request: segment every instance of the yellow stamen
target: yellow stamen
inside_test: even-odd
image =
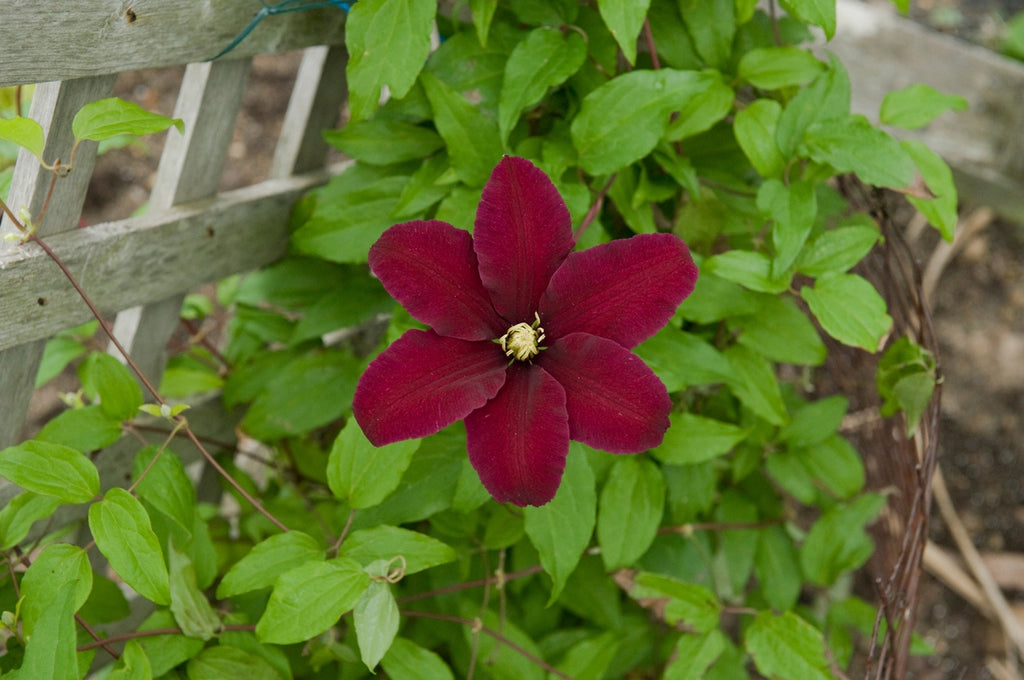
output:
[[[523,322],[512,326],[498,341],[506,355],[517,361],[529,361],[540,352],[539,343],[544,340],[544,329],[540,327],[539,314],[535,313],[535,321],[531,324]]]

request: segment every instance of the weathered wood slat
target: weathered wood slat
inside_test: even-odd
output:
[[[147,68],[205,61],[215,56],[235,38],[262,8],[258,0],[76,0],[53,5],[35,0],[8,0],[4,5],[0,34],[3,56],[0,62],[0,86],[61,80]],[[340,9],[330,8],[293,12],[266,17],[225,59],[236,59],[269,52],[277,52],[323,44],[341,44],[346,13]]]
[[[209,197],[216,193],[227,155],[237,114],[246,85],[251,58],[212,63],[208,62],[188,65],[179,94],[174,115],[185,122],[185,134],[172,133],[164,147],[148,209],[157,212],[178,204]],[[184,295],[183,291],[151,304],[126,310],[118,315],[114,328],[114,334],[152,385],[159,385],[166,362],[166,343],[177,324]],[[120,353],[111,342],[110,352],[121,359]]]
[[[67,232],[50,237],[47,242],[67,264],[102,311],[112,312],[160,300],[176,293],[188,291],[202,283],[251,270],[279,259],[286,253],[288,237],[287,221],[293,203],[306,191],[326,181],[332,174],[331,169],[283,179],[277,179],[154,214]],[[50,336],[63,329],[89,320],[90,313],[64,278],[37,246],[29,244],[16,251],[0,255],[0,272],[5,284],[0,289],[0,350]]]
[[[96,144],[90,142],[81,144],[75,159],[75,170],[60,180],[50,196],[52,173],[42,168],[35,157],[23,150],[18,158],[8,203],[15,210],[24,207],[37,217],[50,194],[46,212],[39,225],[38,233],[47,235],[76,229],[95,159]],[[109,95],[114,83],[113,75],[57,83],[51,83],[37,88],[30,115],[48,131],[43,156],[48,162],[71,152],[71,119],[83,105]],[[20,439],[46,337],[42,335],[25,339],[26,345],[16,342],[0,347],[0,357],[0,386],[3,390],[3,406],[0,410],[0,449]],[[14,254],[19,246],[0,240],[0,261],[8,254]],[[15,318],[0,314],[0,328],[8,328],[17,323]],[[4,297],[17,280],[5,279],[0,289],[0,297]],[[12,225],[5,221],[0,230],[7,233],[15,231]],[[25,307],[39,317],[49,316]]]
[[[322,136],[322,130],[336,126],[342,105],[347,93],[345,74],[348,53],[343,46],[329,47],[323,46],[306,50],[296,78],[271,167],[270,176],[277,178],[312,170],[324,165],[328,148]]]
[[[823,48],[838,54],[851,75],[853,109],[876,121],[885,93],[921,82],[947,93],[962,94],[970,104],[969,111],[944,114],[921,131],[897,131],[899,137],[920,139],[945,158],[954,170],[961,195],[971,201],[991,206],[1003,215],[1024,223],[1024,118],[1020,104],[1024,101],[1024,65],[983,48],[933,31],[899,16],[888,3],[878,6],[854,0],[838,0],[838,34]]]

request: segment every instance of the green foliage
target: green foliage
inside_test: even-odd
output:
[[[91,565],[104,557],[120,583],[156,606],[140,626],[118,662],[100,657],[107,678],[360,679],[379,673],[416,680],[547,678],[549,666],[573,678],[831,678],[867,647],[875,610],[850,596],[851,575],[874,550],[867,531],[887,500],[866,490],[862,457],[839,432],[849,402],[815,389],[829,350],[824,338],[875,353],[893,329],[884,299],[854,268],[882,238],[875,220],[850,208],[828,181],[840,172],[901,191],[914,184],[912,202],[949,239],[956,221],[956,188],[946,163],[918,142],[898,140],[850,108],[850,81],[840,60],[811,53],[809,27],[836,32],[835,0],[780,0],[786,15],[774,17],[753,0],[468,0],[449,17],[430,0],[359,0],[347,18],[349,123],[324,137],[354,163],[298,202],[292,214],[290,256],[261,270],[220,283],[216,296],[187,298],[182,317],[204,325],[221,305],[232,312],[222,347],[199,340],[170,360],[160,388],[165,400],[221,390],[246,453],[211,452],[236,485],[224,481],[225,503],[182,457],[188,404],[148,403],[130,370],[109,354],[87,351],[95,323],[62,333],[49,343],[36,379],[40,386],[73,365],[82,387],[34,438],[0,451],[0,476],[22,488],[0,511],[0,554],[32,564],[0,576],[4,623],[15,622],[0,669],[17,677],[80,678],[93,661],[73,620],[122,626],[130,610],[118,585]],[[701,272],[695,289],[666,327],[635,349],[672,395],[669,428],[660,446],[636,456],[616,456],[573,442],[558,495],[546,506],[521,509],[493,502],[466,458],[466,431],[458,424],[429,437],[373,447],[350,415],[357,381],[373,356],[417,323],[391,299],[366,265],[370,247],[392,223],[437,218],[471,231],[482,188],[502,154],[522,155],[547,172],[566,200],[581,248],[639,233],[673,232],[688,242]],[[909,435],[920,425],[938,378],[934,356],[904,337],[889,344],[875,375],[885,417],[904,411]],[[73,126],[77,139],[101,140],[181,125],[124,103],[107,99],[82,109]],[[914,85],[887,98],[877,122],[911,129],[964,106],[961,98]],[[0,119],[0,139],[42,154],[42,129],[23,118]],[[75,547],[53,513],[85,504],[94,547]],[[131,463],[102,483],[95,462],[107,456]],[[435,23],[442,43],[430,51]]]

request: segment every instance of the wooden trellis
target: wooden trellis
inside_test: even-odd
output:
[[[273,16],[262,22],[235,50],[219,61],[207,62],[239,33],[261,6],[254,0],[220,0],[216,2],[81,0],[54,8],[42,3],[16,0],[5,7],[0,25],[0,86],[37,83],[30,113],[46,130],[45,161],[66,158],[72,146],[71,119],[83,105],[112,95],[117,72],[187,64],[174,115],[185,120],[185,133],[169,132],[145,216],[78,229],[78,222],[95,161],[96,145],[87,141],[79,146],[71,173],[57,182],[38,232],[63,260],[104,314],[116,314],[115,332],[151,380],[158,382],[165,362],[165,345],[178,320],[183,294],[203,283],[260,267],[286,254],[288,214],[296,198],[330,178],[321,131],[335,124],[345,96],[344,12],[331,8]],[[67,280],[39,247],[0,241],[0,448],[19,442],[45,342],[56,333],[91,319],[91,314]],[[268,181],[229,192],[216,193],[253,55],[307,47],[294,86]],[[50,188],[52,172],[41,167],[34,156],[22,150],[16,164],[8,204],[38,214]],[[131,466],[131,451],[114,446],[97,459],[104,485],[123,483]],[[231,434],[231,420],[213,410],[189,418],[197,432]],[[17,491],[5,481],[0,488],[0,507]],[[6,220],[0,230],[9,234],[14,227]]]

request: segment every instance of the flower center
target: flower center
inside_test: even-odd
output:
[[[545,339],[544,330],[540,325],[539,314],[535,313],[535,321],[531,324],[523,322],[510,327],[506,334],[496,340],[500,345],[505,354],[513,360],[528,361],[538,354],[542,348],[538,344]]]

